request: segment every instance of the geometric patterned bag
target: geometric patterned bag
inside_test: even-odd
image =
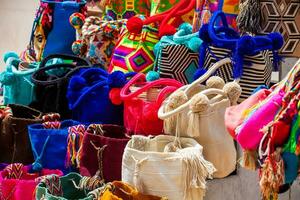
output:
[[[266,36],[254,36],[254,37],[247,35],[240,37],[233,29],[228,27],[227,21],[224,13],[220,12],[216,12],[211,19],[210,24],[202,26],[199,32],[200,37],[203,41],[200,51],[199,68],[198,74],[201,75],[215,63],[224,58],[231,58],[232,64],[227,64],[215,73],[219,76],[226,82],[232,81],[234,79],[238,79],[242,89],[242,94],[239,101],[247,98],[258,86],[263,85],[269,86],[271,78],[272,69],[277,67],[279,62],[279,58],[277,54],[277,50],[280,49],[283,43],[282,36],[277,33],[272,33]],[[223,26],[214,26],[219,17],[221,19]]]

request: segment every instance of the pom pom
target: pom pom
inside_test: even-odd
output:
[[[192,33],[192,29],[193,29],[192,25],[188,23],[184,23],[180,25],[179,28],[180,30],[184,30],[185,32],[184,31],[185,34],[183,35],[187,35]]]
[[[281,34],[277,32],[273,32],[273,33],[268,34],[268,37],[272,40],[272,44],[274,49],[277,50],[281,48],[283,46],[284,42],[283,38]]]
[[[160,77],[159,73],[155,71],[149,71],[146,76],[147,83],[148,82],[154,81],[159,79]]]
[[[121,105],[122,103],[121,96],[120,98],[120,93],[121,89],[119,88],[112,88],[109,93],[109,97],[112,103],[112,104],[117,105]]]
[[[40,160],[36,160],[32,165],[32,167],[31,171],[36,172],[40,172],[43,168],[43,167]]]
[[[10,52],[6,52],[3,57],[4,62],[7,63],[5,62],[9,59],[7,58],[12,58],[19,59],[19,58],[18,54],[12,51],[8,51]]]
[[[208,31],[208,24],[205,24],[200,28],[199,33],[199,38],[203,41],[208,43],[212,42],[211,41]]]
[[[193,77],[195,81],[196,80],[199,78],[207,72],[207,70],[202,68],[201,68],[197,69],[197,70],[194,75]]]
[[[161,26],[159,30],[159,36],[160,38],[166,35],[173,35],[177,32],[176,31],[175,27],[169,24],[164,25],[166,26]]]
[[[16,81],[15,78],[14,74],[10,72],[4,72],[0,74],[0,80],[1,84],[6,85],[10,85],[14,83]]]
[[[83,14],[79,13],[75,13],[71,15],[69,19],[70,24],[76,29],[78,30],[79,29],[83,26],[85,20],[85,16]]]
[[[202,40],[200,38],[194,37],[190,39],[187,44],[189,48],[190,49],[194,52],[199,52],[200,47],[202,43]]]
[[[254,39],[252,39],[254,38],[248,35],[244,35],[246,36],[242,36],[237,43],[237,49],[236,49],[238,54],[241,55],[247,55],[252,54],[254,49],[255,49],[256,44]]]
[[[120,88],[124,86],[126,84],[127,80],[123,72],[119,71],[115,71],[109,75],[107,79],[107,82],[110,88]]]
[[[82,46],[82,41],[80,40],[75,40],[77,41],[73,42],[72,46],[71,49],[72,47],[72,52],[76,55],[80,55],[81,54],[81,50],[83,45]]]
[[[86,80],[79,76],[73,76],[71,80],[70,79],[69,87],[72,90],[77,91],[75,90],[80,90],[86,86]]]
[[[218,76],[213,76],[209,78],[206,82],[207,89],[208,88],[224,89],[223,88],[225,84],[225,81],[221,78]]]
[[[137,17],[131,17],[127,22],[126,26],[128,30],[130,33],[139,34],[142,32],[143,24],[143,20],[141,18]]]
[[[169,110],[173,110],[180,106],[181,105],[187,102],[188,101],[188,97],[187,96],[184,92],[185,91],[179,90],[175,92],[170,95],[169,100],[166,106],[167,109]]]
[[[241,94],[242,90],[239,84],[235,82],[229,82],[228,84],[227,82],[223,88],[224,92],[228,95],[229,101],[230,99],[231,104],[236,104],[237,101]]]
[[[202,94],[196,94],[196,95],[192,97],[191,101],[190,106],[191,111],[195,113],[199,113],[207,111],[210,106],[209,104],[209,100],[207,96]]]

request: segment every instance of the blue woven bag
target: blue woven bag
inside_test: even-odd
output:
[[[109,74],[104,70],[100,68],[90,68],[77,75],[72,77],[69,83],[67,94],[67,98],[69,103],[69,109],[72,110],[73,118],[75,120],[86,123],[97,123],[114,124],[123,125],[123,106],[120,100],[119,95],[120,88],[124,86],[127,82],[127,78],[134,75],[136,73],[129,73],[125,74],[120,71],[113,72],[112,74]]]
[[[28,131],[30,139],[32,149],[35,161],[32,167],[33,171],[39,171],[43,168],[52,169],[58,169],[64,172],[68,172],[70,170],[66,167],[65,163],[67,152],[68,128],[79,124],[80,123],[72,120],[64,120],[61,124],[59,129],[46,129],[43,124],[36,124],[28,126]]]

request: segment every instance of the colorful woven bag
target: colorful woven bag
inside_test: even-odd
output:
[[[28,131],[30,138],[31,145],[35,161],[33,164],[33,171],[38,171],[42,168],[55,169],[59,169],[67,173],[69,170],[68,166],[66,165],[67,151],[68,142],[69,128],[80,124],[78,122],[71,120],[66,120],[62,122],[56,121],[45,122],[42,124],[36,124],[28,126]]]
[[[211,67],[216,62],[224,58],[231,58],[233,63],[226,65],[215,73],[227,82],[231,81],[234,79],[239,79],[239,83],[242,88],[242,94],[239,101],[241,101],[250,96],[255,89],[261,85],[270,86],[271,76],[273,68],[276,70],[280,61],[277,50],[282,46],[283,42],[282,36],[278,33],[272,33],[266,36],[255,36],[245,35],[240,37],[236,31],[229,27],[224,12],[215,12],[208,25],[202,26],[199,32],[200,37],[203,41],[200,51],[199,65],[199,69],[198,73],[201,74]],[[222,20],[223,26],[216,26],[217,20]]]
[[[98,199],[100,192],[96,190],[101,188],[104,183],[100,180],[88,177],[83,177],[76,173],[68,173],[70,174],[60,177],[56,175],[51,175],[44,178],[38,185],[36,189],[35,196],[35,200],[45,200],[43,199],[52,200],[65,200],[69,199],[86,200],[93,200]]]
[[[33,63],[23,62],[15,53],[11,52],[7,52],[4,56],[4,61],[6,65],[5,71],[0,74],[0,82],[3,88],[4,103],[5,105],[10,104],[17,104],[28,105],[35,100],[35,90],[34,85],[31,81],[31,75],[38,69],[39,65],[38,63]]]
[[[85,176],[94,176],[96,175],[106,182],[110,182],[116,180],[121,180],[121,170],[122,158],[124,150],[129,138],[126,134],[125,128],[120,126],[114,125],[107,125],[93,124],[89,126],[83,139],[82,150],[80,157],[80,173]]]
[[[85,21],[82,27],[82,37],[73,44],[73,52],[77,55],[85,58],[93,64],[99,64],[103,65],[106,70],[108,69],[111,59],[115,45],[116,45],[121,28],[127,20],[112,20],[111,18],[107,17],[102,18],[94,16],[89,16]]]
[[[27,50],[22,53],[22,59],[29,62],[36,61],[41,61],[45,57],[51,54],[72,54],[72,44],[76,38],[76,32],[74,28],[70,25],[69,20],[70,16],[74,13],[79,12],[85,14],[86,10],[85,5],[85,1],[69,0],[70,1],[61,0],[63,1],[49,0],[40,0],[40,4],[37,10],[31,33],[30,42]]]
[[[173,79],[163,79],[163,78],[150,82],[146,82],[146,76],[140,73],[135,76],[122,88],[121,93],[121,98],[124,102],[124,124],[129,134],[154,135],[158,135],[163,133],[163,121],[158,118],[157,113],[160,106],[166,96],[174,91],[182,85],[181,83]],[[154,94],[156,95],[151,95],[151,89],[159,90]],[[132,86],[139,86],[134,92]],[[146,93],[146,97],[141,97],[142,93]]]
[[[30,106],[39,110],[45,113],[53,112],[61,114],[62,119],[67,119],[71,118],[72,114],[68,107],[68,103],[66,95],[69,82],[70,78],[74,75],[82,70],[87,69],[90,64],[89,62],[85,60],[78,57],[66,55],[52,55],[45,58],[40,64],[40,68],[32,76],[32,81],[35,85],[36,89],[36,101],[32,102]],[[59,57],[70,60],[71,63],[64,63],[56,64],[49,66],[45,67],[48,61],[54,57]]]
[[[30,167],[28,166],[24,166],[20,163],[15,163],[6,166],[0,173],[0,200],[31,200],[34,195],[36,187],[44,176],[54,174],[58,176],[62,176],[64,174],[59,170],[55,170],[43,169],[38,173],[29,173]]]
[[[1,106],[0,109],[1,132],[0,133],[0,163],[10,163],[19,162],[25,164],[31,164],[33,161],[33,157],[29,138],[27,128],[28,125],[42,122],[42,113],[34,109],[30,108],[26,106],[14,104],[11,104],[7,106]]]
[[[67,93],[67,97],[69,105],[69,107],[72,112],[72,119],[77,120],[81,122],[88,123],[97,123],[116,124],[123,125],[123,106],[119,99],[120,88],[124,86],[128,78],[136,73],[132,73],[124,74],[121,72],[113,72],[112,74],[108,74],[105,70],[98,68],[90,68],[84,71],[73,76],[70,80]]]
[[[199,53],[199,49],[202,42],[197,33],[192,33],[192,26],[187,23],[183,23],[179,28],[177,33],[173,36],[163,36],[160,41],[156,44],[154,48],[154,52],[156,56],[154,71],[158,72],[161,78],[172,78],[185,84],[191,83],[194,79],[194,74],[198,67]]]
[[[120,34],[120,36],[115,48],[108,72],[119,71],[117,70],[125,72],[130,71],[145,73],[152,69],[153,69],[155,57],[153,51],[154,45],[159,41],[159,37],[169,34],[174,34],[177,30],[174,28],[178,26],[176,19],[190,10],[195,7],[195,0],[190,1],[186,0],[182,0],[181,2],[177,4],[168,12],[163,13],[155,15],[144,20],[138,17],[134,17],[129,20],[124,28]],[[161,22],[159,30],[150,25],[150,24],[156,22]],[[173,22],[168,22],[173,18],[174,18]],[[186,8],[182,6],[187,6]],[[185,9],[180,9],[183,7]]]

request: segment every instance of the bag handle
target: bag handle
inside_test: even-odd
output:
[[[121,89],[120,95],[122,100],[129,100],[135,97],[136,97],[142,93],[153,87],[161,85],[172,86],[179,88],[183,85],[179,82],[173,79],[166,78],[162,78],[148,83],[134,92],[129,94],[128,94],[130,86],[134,85],[136,83],[140,80],[146,82],[146,78],[145,74],[140,73],[136,75]]]
[[[217,62],[211,67],[206,71],[206,73],[201,76],[196,80],[187,86],[188,87],[184,90],[185,94],[187,94],[194,88],[199,84],[203,83],[205,81],[214,73],[221,67],[227,64],[231,64],[231,59],[229,58],[225,58]]]
[[[164,109],[164,108],[166,104],[166,100],[164,103],[160,108],[158,112],[158,117],[163,120],[168,118],[174,115],[183,111],[187,108],[188,108],[192,100],[191,98],[190,100],[185,103],[181,105],[175,109],[169,112],[165,112]],[[206,95],[206,96],[214,94],[215,95],[227,96],[227,94],[222,90],[214,88],[210,88],[208,89],[203,91],[198,94],[201,94]],[[215,98],[211,99],[210,100],[211,103]],[[168,98],[167,102],[169,100]]]
[[[163,88],[159,93],[156,100],[156,103],[159,107],[162,104],[168,94],[170,94],[176,91],[179,88],[172,86],[168,86],[164,88]]]
[[[52,59],[56,59],[71,60],[73,64],[75,61],[76,63],[77,64],[73,66],[81,66],[85,65],[86,66],[90,66],[91,64],[90,62],[84,59],[77,56],[62,54],[53,54],[51,55],[50,55],[43,59],[40,64],[40,68],[46,67],[47,62]]]

